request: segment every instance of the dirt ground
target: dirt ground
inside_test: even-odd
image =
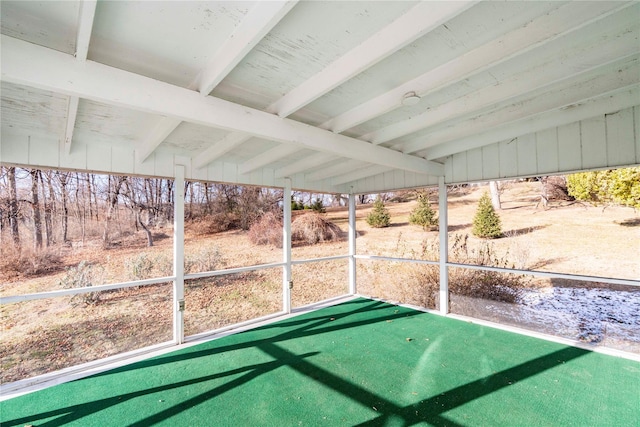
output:
[[[1,306],[3,345],[0,351],[3,382],[13,381],[114,354],[170,340],[171,328],[172,285],[163,285],[103,293],[95,304],[86,304],[82,299],[63,297]],[[638,280],[640,276],[640,222],[634,209],[619,207],[595,207],[579,203],[553,202],[545,210],[539,203],[539,183],[519,183],[508,186],[502,195],[502,208],[499,212],[506,237],[489,242],[496,254],[517,268]],[[186,281],[186,334],[193,334],[278,311],[282,303],[281,267],[217,278]],[[98,266],[103,284],[133,280],[132,267],[145,260],[151,260],[155,277],[171,274],[172,245],[171,228],[156,230],[155,247],[146,248],[144,235],[132,236],[127,245],[104,250],[97,243],[57,249],[63,265],[70,268],[83,260]],[[408,217],[417,202],[387,203],[392,219],[391,227],[376,229],[367,225],[365,219],[372,205],[357,206],[357,254],[437,260],[438,231],[425,231],[408,223]],[[197,234],[187,226],[185,244],[185,255],[191,272],[282,262],[282,249],[274,247],[252,245],[244,231],[231,231],[210,235]],[[347,260],[336,260],[294,266],[292,298],[294,307],[347,292]],[[410,303],[412,289],[402,288],[401,268],[388,264],[359,261],[359,277],[367,294]],[[458,236],[470,235],[478,200],[486,188],[462,189],[448,196],[450,243]],[[344,230],[345,237],[339,242],[295,246],[292,251],[294,260],[347,254],[348,214],[346,208],[330,208],[325,216]],[[50,275],[28,278],[0,274],[0,289],[3,296],[59,289],[66,270],[59,268]],[[537,287],[567,286],[562,280],[545,279],[534,282]],[[473,251],[487,242],[470,236],[467,243]],[[594,284],[571,282],[571,286],[590,286]],[[364,282],[375,275],[375,286]]]

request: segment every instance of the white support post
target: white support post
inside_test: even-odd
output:
[[[185,168],[181,165],[175,165],[174,195],[174,226],[173,249],[173,272],[175,277],[173,291],[173,336],[175,344],[180,344],[184,342],[184,311],[185,307],[184,294],[184,182]]]
[[[283,198],[283,261],[285,264],[283,267],[283,311],[287,313],[291,313],[291,290],[293,286],[292,275],[291,234],[291,178],[285,178],[285,184]]]
[[[448,268],[446,264],[448,261],[448,229],[447,206],[447,197],[446,186],[444,180],[444,176],[440,176],[438,183],[439,207],[439,274],[440,281],[439,302],[439,309],[442,314],[447,314],[449,310]]]
[[[348,219],[349,227],[348,231],[349,241],[349,294],[353,295],[357,293],[356,276],[356,257],[355,259],[356,251],[356,213],[355,209],[356,203],[356,196],[351,193],[348,200],[349,208],[349,215]]]

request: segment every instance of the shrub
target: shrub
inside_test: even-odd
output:
[[[75,267],[67,267],[65,276],[60,281],[60,286],[67,289],[72,288],[76,288],[89,287],[102,284],[104,276],[104,269],[100,266],[95,266],[83,260]],[[78,299],[86,305],[91,305],[99,303],[101,291],[73,295],[72,300]]]
[[[272,212],[266,212],[260,219],[253,223],[249,230],[248,237],[253,244],[260,245],[266,245],[270,244],[278,247],[282,247],[282,241],[283,237],[282,232],[282,221]]]
[[[236,216],[233,212],[218,212],[206,215],[192,220],[188,225],[189,230],[198,235],[212,234],[226,231],[238,227],[238,220]]]
[[[128,272],[129,276],[132,280],[140,280],[152,277],[152,272],[154,268],[154,263],[147,253],[141,253],[136,256],[132,258],[127,258],[125,262],[125,267]]]
[[[378,228],[388,227],[391,221],[389,212],[385,207],[381,199],[378,197],[374,202],[372,211],[366,216],[366,221],[371,227]]]
[[[189,253],[185,254],[185,266],[184,268],[186,273],[193,273],[198,272],[213,271],[217,270],[221,267],[223,260],[218,248],[214,247],[215,248],[203,248],[193,253]]]
[[[291,208],[293,211],[298,210],[303,210],[305,209],[303,201],[301,200],[296,201],[292,196],[291,207]]]
[[[449,290],[452,294],[510,303],[518,302],[522,293],[522,289],[528,285],[528,279],[525,275],[461,268],[449,268]],[[430,265],[409,264],[401,266],[407,275],[407,280],[402,283],[405,290],[403,298],[408,301],[426,307],[436,308],[439,289],[439,265]],[[507,268],[513,268],[513,264],[508,253],[501,257],[497,255],[492,242],[483,242],[476,249],[470,249],[467,244],[469,235],[456,235],[452,236],[449,257],[450,262]],[[424,242],[422,248],[423,252],[419,258],[427,260],[434,260],[438,258],[438,241],[429,239]]]
[[[173,274],[173,262],[171,258],[163,254],[159,254],[155,256],[151,256],[146,253],[141,253],[136,256],[125,261],[125,269],[128,273],[128,275],[131,280],[140,280],[157,277],[169,276]]]
[[[319,213],[314,212],[310,212],[299,216],[292,222],[292,240],[299,241],[309,244],[315,244],[321,242],[339,240],[342,233],[341,229],[335,224],[323,218]]]
[[[418,205],[414,208],[410,214],[409,219],[409,223],[417,225],[422,226],[424,230],[429,230],[433,227],[436,227],[438,224],[438,220],[436,216],[436,212],[432,209],[427,196],[425,195],[418,195]]]
[[[640,208],[640,167],[634,167],[632,168],[624,168],[613,170],[586,172],[569,175],[567,178],[567,185],[569,194],[578,200],[590,202],[595,205],[602,204],[617,204],[624,205],[636,208]]]
[[[322,199],[318,198],[316,198],[314,202],[311,204],[310,208],[315,212],[321,213],[325,213],[326,211],[325,207],[324,207]]]
[[[478,207],[473,222],[472,233],[476,236],[482,238],[498,238],[503,235],[502,231],[500,218],[493,208],[491,201],[487,192],[485,192],[479,200]]]
[[[28,248],[17,250],[10,245],[6,245],[1,248],[0,253],[0,272],[5,275],[12,275],[37,276],[43,274],[47,274],[62,269],[62,259],[57,249],[53,248],[44,248],[36,250]]]

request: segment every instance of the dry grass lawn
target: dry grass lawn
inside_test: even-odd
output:
[[[97,303],[87,305],[79,298],[62,297],[7,305],[2,305],[3,345],[1,350],[2,382],[9,382],[171,339],[172,284],[101,293]],[[503,193],[503,209],[499,211],[506,237],[490,242],[495,253],[518,268],[631,279],[640,279],[640,222],[634,209],[618,207],[595,207],[578,203],[554,202],[546,210],[538,205],[539,183],[511,184]],[[226,276],[186,281],[186,334],[192,334],[279,311],[282,305],[281,267]],[[73,267],[83,260],[97,266],[104,284],[133,280],[132,266],[146,258],[154,264],[147,271],[156,276],[171,273],[172,240],[170,228],[156,230],[155,247],[146,248],[144,235],[133,236],[129,245],[103,250],[98,244],[56,249],[64,267]],[[408,224],[408,217],[416,202],[388,203],[392,219],[391,227],[378,229],[369,227],[365,219],[372,206],[359,206],[357,210],[357,253],[412,258],[423,258],[437,252],[438,233]],[[185,254],[190,272],[281,262],[282,250],[272,246],[257,246],[250,243],[246,232],[236,231],[202,235],[186,226]],[[402,302],[422,303],[419,289],[406,277],[419,278],[413,265],[359,261],[358,274],[359,290],[365,294]],[[293,307],[347,293],[347,260],[294,265]],[[470,234],[477,202],[485,188],[473,188],[449,195],[449,236]],[[345,236],[341,241],[293,247],[293,258],[297,260],[347,254],[348,214],[346,208],[330,208],[325,216],[342,229]],[[58,289],[66,271],[60,267],[51,274],[25,278],[0,271],[1,291],[4,296]],[[562,281],[536,280],[534,286],[561,286]],[[470,236],[468,243],[471,250],[477,249],[484,241]]]

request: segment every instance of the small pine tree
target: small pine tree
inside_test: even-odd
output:
[[[311,205],[311,209],[316,212],[321,213],[325,213],[326,211],[325,207],[324,207],[322,199],[318,198],[316,198],[314,202]]]
[[[373,210],[367,215],[366,220],[371,227],[378,228],[388,227],[391,222],[390,215],[388,211],[385,207],[381,199],[378,197],[375,201],[373,205]]]
[[[409,223],[417,225],[422,226],[424,230],[428,230],[438,225],[438,220],[436,217],[436,212],[432,208],[426,195],[418,195],[418,205],[414,208],[410,214],[409,219]]]
[[[478,208],[474,217],[472,233],[476,236],[482,238],[498,238],[502,236],[501,221],[499,216],[495,211],[493,207],[489,196],[487,192],[485,192],[480,199],[478,204]]]

